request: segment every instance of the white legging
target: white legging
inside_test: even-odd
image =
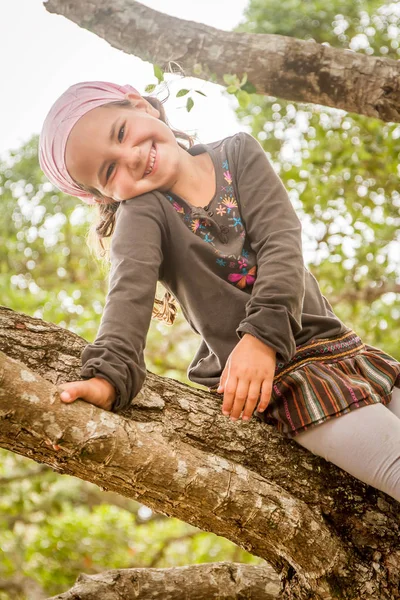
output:
[[[400,502],[400,388],[394,388],[391,401],[388,405],[374,404],[362,407],[337,418],[333,418],[320,425],[300,434],[293,439],[313,453],[336,465],[360,480],[384,492]]]

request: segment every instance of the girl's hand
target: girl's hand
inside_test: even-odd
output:
[[[260,401],[257,409],[260,413],[267,408],[271,395],[276,363],[276,352],[255,337],[249,334],[245,334],[231,353],[225,366],[217,391],[224,394],[222,409],[223,415],[230,415],[232,420],[237,420],[243,411],[242,420],[249,420],[261,395]]]
[[[97,377],[89,379],[66,383],[59,386],[61,400],[66,403],[71,403],[78,399],[80,399],[106,410],[111,410],[114,401],[116,396],[116,391],[113,385],[103,378]]]

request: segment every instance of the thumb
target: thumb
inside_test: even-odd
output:
[[[84,385],[80,384],[86,382],[78,382],[75,384],[66,384],[62,386],[59,386],[61,400],[65,403],[71,403],[75,401],[79,398],[83,398],[85,392]]]

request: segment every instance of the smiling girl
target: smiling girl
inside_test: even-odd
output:
[[[368,346],[336,316],[303,262],[300,224],[285,189],[258,142],[244,132],[210,144],[193,145],[189,137],[168,127],[161,104],[154,98],[143,98],[134,88],[105,82],[83,82],[70,87],[55,103],[46,118],[40,140],[40,165],[50,180],[63,191],[100,207],[100,222],[97,228],[100,239],[112,235],[110,254],[111,266],[109,290],[98,336],[83,352],[82,380],[62,385],[61,400],[71,403],[79,398],[108,410],[122,410],[141,389],[146,374],[143,353],[151,315],[157,315],[172,322],[178,301],[189,324],[201,337],[201,344],[187,372],[191,380],[223,394],[222,413],[234,420],[249,420],[254,411],[284,434],[362,480],[400,500],[400,393],[392,389],[400,384],[400,363],[380,350]],[[161,308],[154,305],[156,286],[160,280],[168,291]]]

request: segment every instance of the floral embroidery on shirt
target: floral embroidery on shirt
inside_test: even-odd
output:
[[[206,235],[205,233],[203,240],[204,238],[204,241],[208,243],[212,243],[212,242],[214,239],[214,237],[207,233]]]
[[[227,183],[230,184],[232,183],[232,177],[229,171],[230,170],[228,170],[224,172],[224,178]]]
[[[232,284],[241,289],[252,286],[256,278],[256,269],[253,252],[249,255],[250,246],[246,240],[246,234],[239,210],[239,206],[234,194],[233,178],[229,168],[228,160],[222,159],[222,166],[223,170],[217,177],[219,184],[219,200],[214,200],[215,208],[205,210],[200,208],[196,209],[188,203],[176,196],[169,194],[164,195],[191,231],[209,245],[217,256],[216,263],[223,271],[221,275]],[[230,238],[229,246],[230,252],[224,252],[224,246]],[[227,237],[231,230],[234,237]],[[237,248],[238,254],[231,253]],[[216,217],[212,218],[214,210]],[[244,240],[240,245],[239,240]],[[223,147],[219,150],[223,152]]]
[[[234,216],[230,218],[229,217],[229,221],[232,221],[232,225],[231,225],[235,230],[235,231],[239,230],[236,228],[241,227],[242,227],[242,222],[240,217],[236,217]]]
[[[202,227],[202,225],[200,219],[197,218],[192,220],[191,225],[190,227],[194,234],[195,233]]]
[[[185,213],[184,212],[183,206],[182,208],[178,203],[174,201],[173,204],[173,206],[177,212],[181,213]]]
[[[235,283],[238,288],[242,289],[248,285],[253,285],[255,281],[256,277],[256,265],[249,270],[243,268],[240,273],[233,273],[228,275],[228,280]]]
[[[222,201],[222,204],[226,206],[227,210],[227,213],[230,214],[231,210],[238,207],[237,203],[235,198],[226,196]]]

